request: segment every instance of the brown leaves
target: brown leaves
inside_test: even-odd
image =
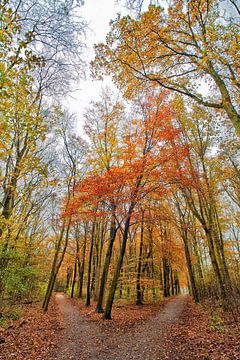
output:
[[[173,314],[173,321],[163,322],[170,305],[157,304],[140,306],[128,305],[118,302],[113,308],[113,320],[107,322],[102,320],[102,315],[95,312],[95,303],[90,307],[85,307],[83,303],[78,300],[66,301],[70,307],[74,304],[79,310],[79,316],[83,315],[89,325],[83,319],[76,322],[78,333],[73,337],[69,336],[64,354],[70,359],[73,354],[73,344],[77,345],[81,343],[80,355],[79,359],[89,359],[86,354],[92,349],[109,359],[120,359],[121,352],[119,348],[128,353],[128,358],[141,360],[142,359],[203,359],[215,360],[232,359],[239,359],[240,352],[239,341],[239,328],[237,324],[226,325],[226,332],[211,331],[209,325],[209,316],[207,311],[199,305],[193,304],[190,297],[185,300],[184,308],[179,317]],[[0,360],[7,360],[15,359],[20,360],[54,359],[51,355],[53,347],[58,350],[62,343],[62,334],[61,317],[54,302],[50,308],[49,314],[43,314],[39,307],[33,306],[27,306],[23,319],[14,323],[13,329],[7,330],[0,329],[0,336],[6,341],[0,344]],[[65,324],[67,334],[71,333],[69,328],[72,324]],[[164,304],[170,304],[176,300],[169,299]],[[56,358],[61,358],[61,353],[56,353]],[[136,342],[139,332],[141,341]],[[150,353],[144,351],[151,346]],[[78,315],[73,309],[73,317]],[[81,331],[81,325],[85,331]],[[81,339],[77,338],[81,335]]]
[[[11,327],[6,330],[0,329],[0,353],[0,359],[5,360],[18,359],[16,360],[50,359],[47,354],[56,344],[56,337],[60,328],[60,316],[55,306],[55,303],[52,303],[48,315],[41,310],[39,305],[29,305],[25,307],[23,318],[13,323]]]
[[[239,359],[240,353],[239,338],[239,325],[235,324],[231,326],[226,326],[226,330],[224,333],[219,331],[211,331],[209,324],[209,314],[203,307],[192,303],[190,297],[185,305],[185,309],[180,318],[178,323],[171,326],[171,346],[175,346],[180,354],[179,359],[207,359],[211,360],[230,359]]]

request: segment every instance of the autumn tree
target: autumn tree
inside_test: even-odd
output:
[[[217,289],[220,293],[221,298],[225,307],[228,307],[234,292],[233,286],[226,254],[226,240],[224,232],[225,226],[223,220],[224,208],[218,204],[223,203],[220,190],[220,183],[218,173],[220,164],[215,156],[211,153],[211,149],[214,145],[215,132],[212,127],[211,116],[211,112],[205,110],[194,106],[194,114],[192,111],[188,112],[182,106],[179,112],[179,120],[182,127],[183,137],[191,146],[189,153],[189,177],[193,182],[187,187],[182,177],[179,184],[186,208],[186,204],[192,215],[190,219],[191,226],[188,225],[184,219],[184,211],[187,215],[188,211],[184,210],[184,206],[177,205],[180,216],[186,231],[191,231],[187,239],[192,238],[191,244],[185,244],[185,251],[189,245],[195,247],[194,243],[201,241],[191,236],[192,226],[196,220],[200,224],[205,235],[209,258],[210,258],[215,278],[218,282]],[[194,288],[194,280],[192,277],[192,288]],[[196,259],[198,256],[195,251]],[[183,241],[186,243],[187,238]],[[189,271],[191,272],[190,266]]]
[[[125,135],[122,141],[122,156],[120,164],[111,168],[100,175],[96,173],[88,178],[84,179],[75,190],[75,195],[73,200],[67,210],[68,213],[78,213],[84,204],[90,202],[95,206],[100,203],[111,204],[114,200],[118,222],[121,227],[122,237],[120,253],[110,287],[105,309],[104,318],[107,319],[111,318],[111,311],[114,297],[123,262],[131,224],[131,220],[137,205],[146,194],[158,188],[160,194],[166,192],[165,184],[168,173],[173,175],[174,170],[169,172],[171,160],[171,155],[172,151],[176,151],[178,130],[173,127],[172,120],[172,113],[168,106],[164,104],[164,93],[157,97],[147,97],[146,103],[139,105],[138,111],[142,116],[126,126],[125,127]],[[182,161],[186,149],[179,146],[178,151],[179,161]]]
[[[123,106],[118,98],[114,99],[114,95],[110,89],[107,88],[102,90],[102,100],[91,104],[85,114],[85,130],[91,142],[90,161],[94,171],[104,172],[109,170],[118,164],[121,156],[120,141],[120,132],[123,121],[124,113]],[[113,196],[108,206],[109,207],[111,214],[109,233],[109,238],[108,247],[101,276],[101,281],[99,285],[99,291],[96,312],[103,312],[103,302],[106,284],[112,253],[113,245],[116,237],[118,225],[116,225],[115,212],[117,206],[116,201]]]
[[[228,1],[233,11],[234,16],[225,16],[218,0],[210,1],[193,0],[191,1],[172,1],[165,11],[161,6],[151,5],[146,12],[142,13],[138,19],[134,19],[129,16],[119,17],[114,21],[112,21],[111,30],[107,36],[105,43],[99,44],[95,47],[96,55],[95,59],[92,63],[93,74],[99,78],[104,74],[111,75],[116,84],[125,91],[126,96],[130,96],[147,86],[161,87],[185,96],[195,100],[198,104],[225,112],[238,134],[240,130],[239,109],[239,75],[237,70],[239,66],[238,48],[239,26],[238,28],[239,8],[236,1]],[[203,83],[212,89],[203,95],[200,89]]]
[[[36,204],[30,204],[30,197],[34,192],[32,187],[34,183],[38,184],[45,181],[46,163],[43,159],[42,143],[44,142],[48,128],[47,122],[50,122],[50,117],[42,114],[41,111],[38,93],[33,90],[33,80],[30,74],[36,67],[40,66],[40,61],[27,47],[30,40],[28,33],[22,41],[18,39],[21,28],[18,22],[18,16],[8,7],[7,2],[1,5],[1,34],[0,38],[1,44],[1,76],[0,80],[1,98],[0,108],[1,130],[1,144],[0,148],[1,176],[0,204],[1,208],[0,223],[1,253],[1,262],[0,266],[1,270],[1,297],[4,290],[4,285],[2,281],[8,273],[7,268],[10,258],[10,251],[16,251],[17,241],[22,230],[21,226],[18,226],[17,219],[23,224],[23,228],[29,216],[33,214],[36,209]],[[28,200],[30,207],[27,209],[26,204]]]
[[[57,168],[59,184],[66,195],[66,204],[68,204],[72,196],[74,187],[76,183],[76,177],[81,175],[84,170],[82,166],[82,161],[87,149],[85,142],[73,133],[73,117],[66,112],[62,112],[60,109],[56,109],[57,125],[55,129],[55,146],[57,141],[59,142],[59,148],[62,149],[58,165],[56,162]],[[58,212],[53,215],[56,217],[57,224],[56,235],[54,246],[55,248],[51,271],[43,304],[43,309],[47,311],[49,303],[58,273],[64,259],[70,237],[71,223],[71,216],[66,217],[62,220],[60,215],[61,211],[60,204],[57,207]],[[61,202],[63,198],[57,200]]]

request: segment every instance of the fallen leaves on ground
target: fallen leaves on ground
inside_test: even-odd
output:
[[[229,315],[225,314],[225,325],[223,329],[215,330],[211,330],[210,322],[210,313],[200,305],[194,304],[189,297],[185,304],[185,308],[180,317],[178,323],[171,325],[170,330],[171,336],[169,346],[175,346],[179,354],[179,359],[191,359],[214,360],[226,360],[224,359],[233,360],[233,359],[240,360],[240,331],[239,322],[233,321]]]
[[[239,323],[231,321],[231,318],[225,315],[225,324],[223,328],[212,330],[210,324],[210,315],[208,311],[200,305],[194,304],[189,296],[184,305],[184,309],[176,322],[164,325],[164,336],[162,345],[164,349],[165,359],[173,360],[182,359],[221,360],[231,360],[240,358],[240,345]],[[0,360],[7,360],[15,359],[20,360],[30,360],[51,359],[49,355],[52,349],[61,343],[63,332],[63,320],[55,301],[52,301],[48,314],[43,313],[39,306],[33,305],[28,305],[22,318],[12,324],[8,330],[0,330],[0,337],[6,341],[0,345]],[[80,314],[88,321],[93,333],[96,325],[103,337],[102,340],[108,339],[108,349],[110,355],[114,349],[116,340],[120,342],[122,337],[127,336],[131,343],[131,337],[136,329],[145,329],[144,333],[148,334],[147,342],[151,341],[151,333],[147,332],[149,320],[155,318],[159,312],[164,312],[164,304],[172,301],[172,298],[158,304],[138,306],[120,303],[116,303],[113,308],[112,314],[113,320],[104,321],[101,314],[97,314],[95,311],[96,304],[94,303],[89,307],[85,306],[83,300],[67,300],[73,307],[77,308]],[[102,342],[98,342],[101,348]],[[134,348],[130,349],[134,352]]]
[[[92,302],[91,306],[86,307],[83,301],[74,299],[73,298],[72,303],[77,306],[81,314],[87,317],[91,321],[96,322],[101,327],[104,332],[109,333],[120,334],[130,330],[130,328],[138,324],[144,323],[147,319],[157,314],[166,302],[167,300],[160,303],[141,305],[135,305],[121,302],[117,302],[113,304],[112,313],[112,320],[103,320],[103,314],[96,313],[96,302]]]
[[[167,345],[166,352],[173,352],[179,354],[173,359],[191,359],[214,360],[225,360],[240,359],[240,331],[239,322],[235,322],[225,313],[225,324],[224,331],[220,330],[211,331],[210,320],[210,313],[202,306],[193,303],[190,297],[187,297],[184,309],[177,323],[165,325],[168,332]],[[138,325],[147,326],[147,320],[151,317],[155,316],[159,311],[163,311],[164,305],[168,302],[173,300],[170,298],[161,303],[139,306],[126,304],[121,306],[117,304],[113,306],[112,315],[113,320],[104,321],[101,314],[95,313],[96,303],[92,303],[91,307],[86,307],[82,301],[76,300],[72,300],[73,304],[78,307],[81,314],[87,317],[90,321],[97,322],[104,332],[110,335],[117,335],[129,331],[131,337],[131,327]],[[172,359],[170,355],[169,359]]]
[[[48,359],[47,354],[51,348],[55,346],[57,342],[57,337],[61,328],[61,316],[55,303],[53,300],[50,305],[48,313],[44,313],[39,305],[34,304],[26,305],[24,306],[24,310],[22,318],[9,324],[7,329],[0,328],[0,337],[3,341],[0,345],[0,360],[33,360]]]

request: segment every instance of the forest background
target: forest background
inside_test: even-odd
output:
[[[1,183],[0,196],[1,215],[0,220],[0,321],[17,316],[19,304],[43,299],[43,309],[47,310],[53,290],[69,292],[70,297],[84,297],[86,305],[90,305],[91,297],[97,301],[97,312],[104,312],[104,319],[110,319],[114,299],[121,299],[136,303],[153,302],[188,289],[196,302],[209,300],[231,312],[236,317],[239,311],[239,274],[240,238],[239,215],[240,200],[239,139],[240,126],[239,105],[239,6],[237,1],[198,0],[172,1],[164,8],[156,1],[143,11],[141,1],[127,1],[128,15],[118,17],[110,22],[110,29],[105,41],[95,46],[95,57],[91,64],[92,77],[102,80],[106,76],[111,76],[119,91],[104,88],[99,99],[90,103],[84,114],[84,140],[76,133],[76,118],[64,105],[64,98],[82,79],[87,65],[84,61],[85,33],[90,30],[81,15],[82,1],[5,0],[0,2],[0,120],[1,137],[0,142]]]

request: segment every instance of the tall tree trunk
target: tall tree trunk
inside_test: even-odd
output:
[[[109,239],[107,252],[106,255],[103,269],[101,279],[97,303],[96,312],[101,313],[103,312],[103,303],[105,288],[106,283],[110,264],[112,255],[112,251],[117,232],[117,230],[115,222],[115,215],[113,212],[111,219],[110,235]],[[115,208],[114,211],[115,213]]]
[[[174,288],[174,284],[173,273],[172,266],[170,266],[170,273],[171,287],[171,295],[174,296],[175,294]]]
[[[111,319],[111,312],[114,299],[115,292],[116,290],[117,284],[121,269],[126,248],[130,224],[131,215],[135,204],[131,204],[127,219],[125,223],[125,224],[122,243],[121,250],[118,260],[117,265],[111,284],[106,304],[106,306],[103,318],[106,320]]]
[[[87,226],[85,223],[84,228],[84,240],[83,249],[82,258],[82,262],[80,262],[80,258],[77,259],[79,259],[78,263],[79,275],[79,285],[78,298],[82,298],[83,281],[84,277],[85,263],[86,250],[87,240]]]
[[[137,268],[137,272],[136,291],[136,305],[141,305],[143,304],[142,300],[141,281],[142,260],[143,248],[144,230],[144,211],[142,210],[141,229],[140,237],[139,254]]]
[[[211,260],[212,266],[213,264],[213,269],[219,285],[221,297],[224,303],[226,303],[227,295],[225,287],[224,282],[221,271],[221,269],[219,266],[215,252],[214,242],[211,230],[204,228],[206,235],[208,243],[209,253]]]
[[[197,276],[198,289],[199,299],[204,296],[205,292],[205,287],[203,270],[203,266],[201,256],[199,253],[197,236],[195,232],[191,238],[192,240],[194,255],[196,260]]]
[[[187,233],[185,229],[181,231],[181,233],[184,246],[185,256],[188,272],[191,291],[194,301],[198,303],[200,301],[199,296],[199,294],[197,286],[194,272],[192,262],[189,248],[188,243]]]
[[[94,300],[97,301],[98,301],[99,290],[100,286],[100,277],[102,264],[103,248],[105,232],[105,227],[106,227],[104,222],[102,222],[101,227],[100,237],[98,253],[98,263],[96,273],[96,280],[95,291]]]
[[[73,274],[72,268],[70,265],[67,269],[66,282],[65,290],[66,294],[69,288],[70,283],[72,278],[72,272]]]
[[[96,276],[97,260],[98,262],[97,257],[97,252],[98,250],[96,246],[95,249],[93,247],[92,264],[92,276],[91,280],[90,293],[93,294],[95,293],[96,280]]]
[[[162,259],[163,263],[163,267],[164,283],[164,297],[166,297],[170,296],[170,280],[169,282],[170,270],[169,263],[168,259],[164,258]]]
[[[107,300],[106,305],[105,311],[103,317],[106,320],[111,319],[111,312],[114,299],[115,293],[117,287],[117,283],[119,278],[122,265],[125,252],[129,232],[131,217],[135,207],[136,203],[136,199],[143,175],[139,175],[136,182],[135,187],[135,189],[131,195],[131,201],[127,215],[123,234],[123,237],[121,249],[114,275],[111,284]]]
[[[67,222],[66,229],[65,226],[65,220],[62,226],[61,232],[59,236],[58,242],[56,247],[55,254],[53,262],[50,276],[47,289],[42,307],[45,312],[48,310],[48,307],[53,290],[55,284],[56,278],[60,268],[65,255],[68,243],[70,227],[71,219],[70,217]],[[63,249],[61,254],[60,254],[62,242],[64,237],[65,229],[66,231],[64,245]]]
[[[76,252],[76,256],[74,265],[73,278],[72,283],[71,294],[71,298],[75,297],[74,296],[74,292],[76,280],[77,266],[77,258],[78,254]]]
[[[92,227],[92,232],[90,246],[89,252],[88,267],[87,284],[87,289],[86,300],[85,304],[86,306],[90,306],[91,292],[91,274],[92,260],[93,248],[94,244],[95,230],[95,222],[93,222]]]

